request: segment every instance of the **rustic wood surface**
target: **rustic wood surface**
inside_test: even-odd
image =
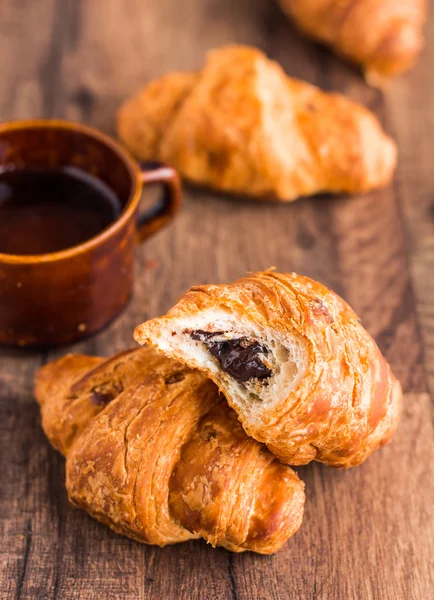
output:
[[[297,35],[270,0],[0,0],[0,119],[55,117],[80,120],[114,134],[114,111],[123,99],[150,78],[170,70],[198,67],[207,48],[234,41],[256,45],[281,62],[288,73],[345,93],[373,108],[400,145],[400,165],[393,185],[379,193],[351,199],[310,198],[288,206],[249,203],[189,189],[185,191],[185,208],[174,224],[137,251],[137,283],[134,297],[124,314],[105,331],[83,343],[47,353],[0,349],[1,562],[0,591],[1,599],[202,599],[427,600],[434,595],[433,448],[429,390],[434,386],[434,82],[434,44],[429,44],[414,71],[392,83],[384,94],[365,85],[357,71]],[[144,546],[114,534],[68,504],[64,486],[64,461],[45,441],[32,393],[33,371],[46,361],[68,350],[107,355],[132,345],[132,330],[138,322],[166,311],[189,285],[208,282],[228,282],[248,271],[272,266],[309,275],[332,287],[351,303],[383,350],[403,384],[406,394],[404,417],[394,441],[359,468],[344,473],[315,464],[299,470],[308,490],[304,524],[295,537],[276,556],[237,555],[196,542],[162,549]],[[428,40],[434,41],[434,14],[427,27]]]

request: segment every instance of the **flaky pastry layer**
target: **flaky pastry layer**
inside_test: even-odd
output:
[[[426,18],[427,0],[278,0],[283,9],[294,22],[308,35],[327,44],[339,54],[361,65],[369,82],[375,85],[381,85],[385,80],[406,70],[414,64],[423,46],[423,28]]]
[[[214,384],[199,373],[148,348],[138,348],[107,359],[78,355],[68,355],[41,368],[36,375],[35,393],[41,409],[43,427],[50,442],[66,456],[66,485],[70,501],[116,531],[142,542],[162,546],[202,537],[214,546],[219,545],[236,552],[250,550],[265,554],[276,552],[298,529],[302,520],[304,501],[304,485],[290,468],[282,464],[262,445],[247,436],[236,417]]]
[[[170,356],[200,370],[217,384],[235,410],[247,433],[265,444],[281,460],[289,464],[300,465],[316,460],[335,467],[350,467],[361,463],[377,448],[389,440],[399,421],[402,397],[400,386],[374,341],[362,326],[357,316],[341,298],[321,284],[296,274],[280,274],[269,270],[248,276],[229,285],[205,285],[191,288],[166,315],[144,323],[136,328],[135,339],[140,343],[151,344]]]
[[[390,180],[396,165],[396,145],[383,131],[377,119],[372,112],[339,94],[326,93],[314,86],[286,76],[281,67],[258,50],[245,46],[231,46],[213,50],[208,54],[202,70],[198,72],[168,74],[151,82],[122,105],[117,114],[117,132],[128,148],[141,160],[162,160],[177,168],[185,178],[197,184],[238,195],[286,201],[323,192],[350,193],[365,192],[387,184]]]

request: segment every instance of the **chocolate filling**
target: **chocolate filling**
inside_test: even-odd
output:
[[[117,395],[116,392],[105,392],[103,391],[93,390],[91,394],[91,398],[93,402],[97,405],[101,406],[105,406],[109,404]]]
[[[272,371],[264,365],[259,356],[268,353],[268,349],[256,341],[252,342],[245,338],[220,341],[213,340],[216,337],[221,336],[223,332],[206,332],[198,329],[190,334],[193,339],[203,342],[208,348],[210,353],[217,358],[220,364],[221,368],[238,382],[245,382],[255,378],[258,379],[264,379],[272,376]]]

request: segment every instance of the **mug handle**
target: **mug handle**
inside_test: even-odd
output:
[[[140,179],[144,185],[158,183],[163,186],[163,193],[157,203],[139,214],[137,221],[137,238],[139,243],[144,241],[163,227],[171,220],[181,207],[182,201],[182,190],[180,178],[177,172],[171,167],[159,162],[140,163],[141,170]]]

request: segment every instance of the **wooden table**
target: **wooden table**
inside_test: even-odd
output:
[[[153,77],[169,70],[199,67],[206,49],[233,41],[256,45],[283,64],[288,73],[353,97],[374,109],[400,146],[400,163],[393,185],[381,192],[351,199],[315,198],[284,206],[239,201],[189,189],[185,190],[185,207],[174,224],[137,251],[137,283],[134,298],[122,316],[105,331],[83,343],[47,353],[0,349],[1,507],[1,599],[206,599],[427,600],[434,596],[433,468],[433,449],[429,391],[434,385],[434,45],[430,45],[414,71],[392,83],[384,94],[365,85],[358,73],[325,51],[299,37],[270,0],[0,0],[0,118],[59,117],[87,122],[114,134],[114,112],[122,99]],[[234,554],[196,542],[162,549],[144,546],[116,535],[67,503],[64,485],[64,461],[45,440],[32,394],[33,371],[47,361],[67,351],[108,355],[132,345],[132,330],[137,323],[166,311],[189,285],[210,282],[228,282],[248,271],[273,266],[309,275],[335,289],[353,306],[386,355],[406,392],[404,417],[394,441],[359,468],[344,473],[313,464],[299,470],[308,490],[304,526],[282,551],[273,557]],[[427,38],[434,41],[434,14],[427,28]]]

